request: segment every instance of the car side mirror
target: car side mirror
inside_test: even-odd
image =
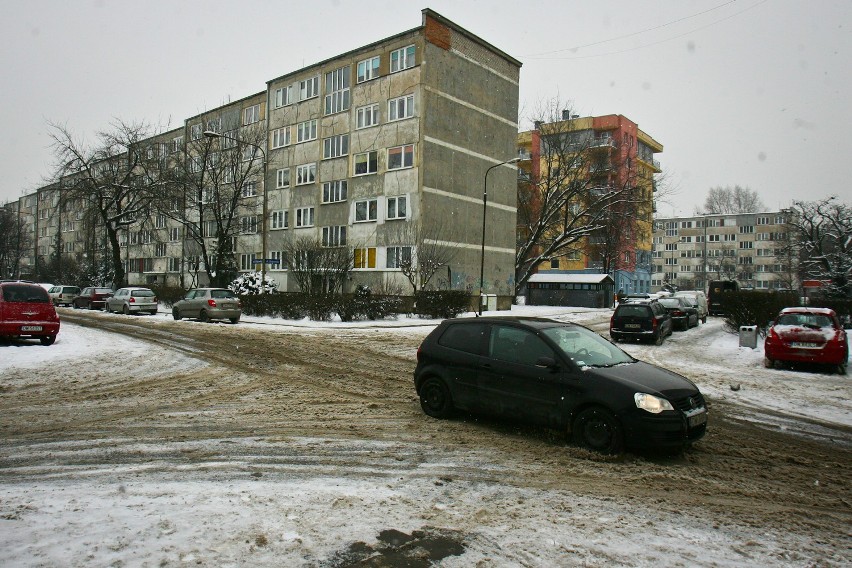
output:
[[[542,356],[537,359],[535,363],[535,367],[546,368],[556,368],[558,367],[555,359],[551,357],[546,356]]]

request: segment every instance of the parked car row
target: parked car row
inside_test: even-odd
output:
[[[686,330],[698,326],[700,321],[706,323],[708,312],[706,298],[702,291],[684,291],[673,294],[646,294],[625,296],[618,304],[610,321],[610,336],[614,341],[635,340],[652,342],[659,345],[675,330]]]

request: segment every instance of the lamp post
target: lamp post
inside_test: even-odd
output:
[[[266,280],[267,242],[267,222],[268,194],[266,184],[267,182],[266,161],[267,163],[265,151],[261,146],[251,142],[245,141],[213,131],[209,130],[203,132],[203,135],[208,138],[221,138],[231,140],[256,148],[261,152],[262,158],[262,176],[263,184],[262,207],[261,233],[262,243],[262,259],[261,270],[262,276],[261,289],[261,293],[265,292]]]
[[[487,207],[487,185],[488,173],[493,169],[503,165],[516,163],[521,160],[520,156],[512,159],[499,163],[487,168],[484,177],[483,200],[482,230],[481,245],[480,272],[479,307],[478,316],[482,315],[483,292],[484,276],[484,264],[485,242],[486,227]]]

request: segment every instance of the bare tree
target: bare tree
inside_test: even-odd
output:
[[[791,230],[797,234],[801,251],[801,259],[800,264],[803,277],[821,280],[827,283],[822,289],[829,295],[848,298],[852,296],[852,207],[839,201],[835,195],[821,200],[809,202],[800,201],[794,202],[792,214],[788,223]]]
[[[27,256],[27,251],[32,247],[32,240],[27,230],[26,225],[14,203],[0,209],[0,276],[10,278],[20,276],[21,261]]]
[[[596,136],[594,131],[578,128],[572,120],[564,120],[563,106],[558,100],[548,103],[535,122],[540,136],[529,162],[522,162],[518,182],[518,222],[519,226],[515,268],[517,287],[524,285],[540,264],[582,249],[592,256],[606,273],[616,269],[628,243],[635,242],[641,231],[651,231],[652,181],[640,176],[638,168],[625,148],[620,148],[617,141],[605,135]]]
[[[346,246],[337,246],[333,247],[323,246],[322,242],[313,237],[303,236],[286,240],[283,245],[282,252],[288,268],[290,277],[294,279],[301,291],[313,294],[335,294],[341,292],[346,279],[353,269],[354,256],[352,247]]]
[[[119,286],[126,283],[125,269],[121,257],[119,233],[147,214],[152,199],[151,170],[154,165],[142,150],[147,146],[151,128],[144,124],[130,123],[116,119],[109,128],[97,133],[95,142],[90,144],[77,137],[65,125],[51,124],[50,135],[57,162],[56,175],[63,201],[69,202],[74,200],[95,215],[104,229],[109,247],[115,284]]]
[[[703,211],[696,211],[700,214],[730,214],[753,213],[764,210],[765,206],[757,193],[749,188],[742,187],[737,185],[733,187],[717,187],[709,189],[704,205]]]
[[[426,289],[438,271],[449,266],[458,253],[459,249],[449,244],[456,240],[450,227],[441,221],[437,221],[426,226],[419,222],[408,222],[396,224],[395,231],[390,232],[391,242],[403,244],[393,247],[389,254],[394,256],[390,260],[395,264],[410,283],[415,294],[419,290]]]

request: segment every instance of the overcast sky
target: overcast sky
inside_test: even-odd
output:
[[[556,97],[571,104],[578,115],[623,114],[665,146],[658,159],[676,195],[659,205],[659,215],[690,214],[711,187],[741,185],[755,190],[770,209],[787,206],[794,199],[813,199],[834,194],[852,203],[847,161],[852,159],[852,56],[852,0],[560,0],[433,0],[420,3],[368,0],[257,1],[148,0],[135,2],[112,0],[0,0],[0,66],[4,86],[0,121],[7,126],[0,147],[0,204],[36,189],[51,172],[48,122],[62,123],[86,138],[115,118],[174,128],[188,117],[265,89],[265,81],[422,24],[421,8],[432,9],[523,62],[520,88],[522,129],[542,101]]]

